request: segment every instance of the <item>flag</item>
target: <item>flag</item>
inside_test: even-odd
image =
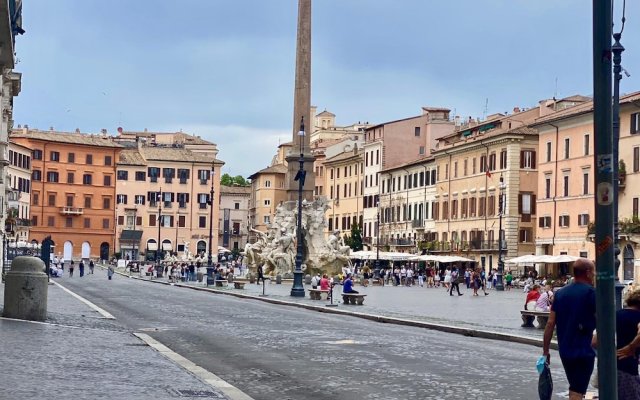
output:
[[[485,162],[485,172],[487,177],[490,178],[491,178],[491,172],[488,165]]]

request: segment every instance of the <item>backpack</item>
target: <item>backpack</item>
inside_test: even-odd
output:
[[[451,274],[451,282],[455,283],[457,281],[458,277],[458,273],[457,271],[453,271]]]

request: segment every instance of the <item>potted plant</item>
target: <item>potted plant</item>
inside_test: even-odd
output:
[[[624,187],[625,186],[626,178],[626,166],[625,161],[621,159],[619,162],[619,167],[618,176],[619,182],[618,182],[620,187]]]

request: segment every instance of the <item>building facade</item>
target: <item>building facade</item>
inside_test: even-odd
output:
[[[264,169],[255,173],[248,178],[251,180],[251,195],[249,207],[249,230],[254,229],[263,232],[267,232],[272,220],[276,207],[287,199],[286,189],[285,185],[287,168],[283,163],[278,163]],[[253,241],[256,236],[249,231],[249,241]]]
[[[31,175],[31,150],[24,146],[10,142],[8,158],[9,164],[7,167],[7,198],[8,204],[6,205],[7,213],[7,218],[5,222],[5,232],[7,241],[14,245],[26,243],[29,239],[29,230],[31,223],[30,217]]]
[[[249,206],[251,194],[251,187],[231,186],[221,186],[218,225],[219,234],[218,237],[218,245],[230,250],[236,250],[241,251],[248,242],[249,210]]]
[[[24,128],[12,131],[11,140],[15,143],[30,149],[32,153],[31,200],[31,215],[30,241],[40,243],[46,237],[50,235],[55,244],[55,253],[67,259],[94,258],[109,259],[114,251],[116,184],[115,166],[122,146],[113,143],[107,136],[33,130]]]

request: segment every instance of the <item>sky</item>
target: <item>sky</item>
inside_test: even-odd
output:
[[[34,128],[97,133],[104,128],[114,135],[119,126],[129,131],[180,131],[198,135],[217,144],[224,172],[245,177],[268,166],[280,142],[291,141],[297,9],[297,0],[30,0],[23,3],[23,24],[26,31],[16,42],[17,71],[22,73],[22,91],[14,103],[14,122]],[[361,122],[379,123],[419,115],[423,106],[447,107],[464,119],[536,105],[540,99],[592,93],[591,0],[532,1],[528,0],[312,0],[312,104],[335,113],[337,126]],[[622,79],[621,93],[640,91],[640,1],[629,1],[626,10],[627,21],[623,35],[623,65],[632,77]],[[621,0],[615,1],[615,30],[620,30]]]

